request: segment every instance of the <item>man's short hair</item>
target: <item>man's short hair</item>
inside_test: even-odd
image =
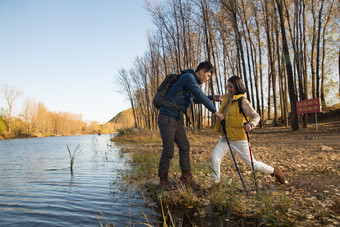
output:
[[[210,63],[212,62],[206,61],[204,62],[202,62],[200,63],[195,71],[196,72],[200,71],[202,68],[204,71],[205,72],[209,72],[209,70],[212,74],[214,70],[214,66]]]

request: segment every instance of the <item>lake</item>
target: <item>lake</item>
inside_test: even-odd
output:
[[[108,224],[119,226],[143,226],[148,221],[153,225],[160,216],[150,208],[145,207],[145,203],[141,195],[134,190],[121,190],[124,185],[121,179],[121,173],[131,168],[120,151],[120,148],[110,141],[110,135],[84,135],[82,136],[53,137],[1,140],[0,141],[0,226],[98,226]],[[72,175],[70,171],[70,158],[67,145],[73,153],[78,145],[80,153],[75,158]]]

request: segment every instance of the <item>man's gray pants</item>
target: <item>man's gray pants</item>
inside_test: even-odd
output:
[[[179,149],[179,162],[182,173],[184,171],[190,171],[190,158],[189,154],[190,148],[189,142],[187,138],[186,132],[181,120],[178,121],[171,117],[161,113],[159,113],[158,120],[158,125],[160,132],[163,144],[163,149],[160,160],[158,174],[159,177],[169,172],[170,162],[173,157],[174,153],[174,142]]]

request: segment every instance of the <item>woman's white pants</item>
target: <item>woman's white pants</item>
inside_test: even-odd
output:
[[[220,181],[220,169],[221,163],[226,153],[230,152],[228,144],[226,140],[222,137],[221,138],[215,148],[212,155],[212,164],[213,170],[211,178],[214,183],[219,183]],[[235,140],[233,141],[229,141],[232,150],[235,157],[235,151],[236,151],[245,163],[252,169],[249,148],[247,140]],[[274,168],[262,162],[256,160],[253,155],[253,159],[254,169],[260,171],[264,173],[273,174],[274,172]]]

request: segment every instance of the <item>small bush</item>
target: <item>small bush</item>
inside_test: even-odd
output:
[[[118,132],[117,137],[133,135],[136,136],[149,136],[155,134],[152,131],[144,129],[136,128],[125,128],[123,129],[119,129]]]
[[[124,129],[119,129],[118,132],[117,137],[119,137],[129,135],[133,135],[134,133],[134,128],[126,128]]]
[[[111,141],[116,142],[122,144],[137,144],[141,145],[154,144],[159,144],[161,143],[161,139],[159,135],[155,132],[149,130],[134,128],[124,128],[126,129],[122,129],[118,130],[118,132],[116,136],[111,138]]]

